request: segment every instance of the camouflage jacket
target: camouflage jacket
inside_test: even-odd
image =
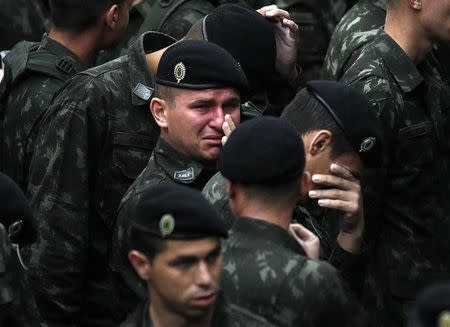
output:
[[[320,258],[327,261],[335,267],[339,271],[354,293],[359,295],[361,293],[364,273],[364,259],[362,255],[355,255],[348,252],[343,249],[337,244],[336,239],[338,233],[328,222],[331,220],[337,221],[337,217],[322,216],[319,218],[310,214],[306,208],[298,205],[294,213],[293,223],[299,223],[303,225],[320,238]],[[202,193],[217,210],[229,228],[231,228],[235,222],[236,218],[231,211],[228,202],[228,198],[226,180],[220,173],[216,173],[205,186]],[[303,248],[298,251],[304,254]]]
[[[44,34],[41,43],[21,42],[12,49],[4,60],[7,73],[2,83],[8,84],[5,91],[1,94],[2,128],[4,136],[0,142],[4,142],[1,151],[1,157],[0,162],[2,170],[7,174],[25,191],[27,186],[29,169],[41,120],[50,103],[53,96],[70,77],[83,70],[83,66],[76,55],[66,47]]]
[[[26,269],[23,265],[19,256],[16,246],[10,243],[7,232],[0,222],[0,326],[17,327],[33,327],[40,326],[40,317],[30,289],[26,275]]]
[[[205,184],[215,171],[210,169],[206,168],[201,164],[180,154],[169,145],[161,138],[160,138],[146,167],[128,190],[122,200],[117,211],[116,224],[112,237],[111,268],[114,273],[115,281],[114,285],[118,301],[125,314],[129,314],[136,306],[136,305],[147,296],[146,286],[135,272],[128,260],[128,254],[129,250],[128,241],[128,233],[136,206],[143,192],[149,187],[167,181],[189,185],[191,187],[201,190]]]
[[[155,0],[143,0],[136,5],[132,7],[130,11],[129,24],[125,35],[120,43],[112,49],[103,51],[99,55],[97,62],[101,64],[125,54],[128,48],[144,33],[150,31],[157,31],[168,35],[178,40],[185,36],[193,24],[214,10],[215,6],[210,1],[202,0],[173,0],[169,1]]]
[[[325,78],[334,80],[338,80],[342,75],[352,64],[364,46],[375,38],[379,33],[379,27],[384,25],[386,10],[386,0],[361,0],[347,12],[337,26],[331,38],[325,58],[323,69]]]
[[[51,25],[50,18],[50,14],[47,0],[38,0],[34,1],[26,0],[2,0],[0,14],[0,35],[2,36],[0,39],[0,51],[10,49],[17,43],[23,40],[38,42],[42,37],[43,33],[49,31]]]
[[[335,269],[325,262],[310,260],[300,254],[301,247],[285,230],[278,226],[264,221],[239,216],[230,231],[229,237],[224,247],[224,274],[222,282],[222,286],[228,298],[234,303],[264,317],[269,321],[278,326],[364,326],[365,321],[364,312],[339,277]]]
[[[31,204],[39,225],[39,237],[32,249],[31,269],[30,274],[38,305],[44,318],[50,323],[57,323],[62,321],[66,324],[110,326],[118,322],[115,309],[111,301],[112,287],[108,269],[107,250],[114,223],[115,213],[123,195],[134,180],[145,167],[159,136],[159,129],[149,111],[148,104],[153,92],[154,80],[149,71],[144,54],[171,45],[173,39],[163,34],[149,33],[144,35],[129,49],[128,54],[104,65],[93,68],[77,75],[60,90],[52,103],[44,120],[31,166],[29,189],[32,198]]]
[[[413,300],[417,291],[432,281],[444,278],[450,279],[450,242],[447,234],[450,229],[450,204],[447,196],[450,189],[450,158],[449,133],[450,89],[448,84],[443,82],[432,52],[426,60],[416,66],[399,46],[384,31],[380,31],[380,35],[365,48],[359,57],[344,75],[341,81],[352,85],[364,92],[371,106],[384,125],[387,136],[388,158],[386,173],[384,177],[385,186],[382,196],[382,218],[377,225],[372,224],[370,235],[378,237],[375,251],[369,255],[367,303],[390,316],[386,325],[402,325],[403,307],[407,301]]]
[[[245,309],[228,302],[221,295],[216,305],[216,309],[213,316],[213,320],[211,326],[216,327],[259,327],[274,326],[268,323],[265,319],[252,313]],[[139,305],[133,314],[131,314],[119,327],[152,327],[154,323],[150,320],[149,307],[149,303],[147,299]]]

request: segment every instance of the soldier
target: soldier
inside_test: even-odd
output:
[[[17,43],[23,40],[38,42],[42,37],[43,33],[48,32],[51,26],[48,0],[38,0],[34,1],[24,0],[3,0],[1,3],[0,20],[2,23],[0,26],[0,35],[2,35],[0,42],[0,51],[10,49]]]
[[[450,3],[443,1],[426,2],[418,1],[393,0],[388,2],[385,27],[374,40],[365,47],[356,61],[342,77],[342,81],[352,85],[365,93],[372,109],[383,123],[387,136],[388,155],[386,172],[377,177],[386,183],[382,195],[382,222],[377,230],[372,230],[370,234],[375,236],[376,247],[370,255],[364,300],[367,308],[371,310],[379,321],[380,326],[398,326],[404,323],[406,305],[414,300],[416,293],[423,287],[433,281],[450,277],[450,247],[448,235],[450,206],[447,196],[449,188],[449,123],[447,111],[450,106],[450,85],[443,81],[439,66],[431,52],[434,43],[450,42]]]
[[[149,300],[144,301],[130,317],[120,326],[191,326],[270,326],[265,320],[237,306],[227,303],[220,291],[220,280],[222,268],[221,238],[227,237],[227,230],[214,208],[202,197],[200,193],[189,188],[171,183],[163,183],[158,185],[149,186],[142,194],[137,204],[129,237],[131,248],[129,259],[137,273],[147,284]]]
[[[36,236],[35,224],[33,218],[29,205],[24,195],[18,186],[8,177],[0,172],[0,287],[0,326],[17,327],[34,327],[40,326],[40,317],[32,294],[31,293],[26,274],[27,268],[22,257],[21,251],[35,240]]]
[[[18,44],[11,50],[4,60],[6,68],[6,75],[0,88],[0,132],[1,137],[0,154],[0,168],[17,182],[25,192],[28,181],[29,168],[41,120],[53,96],[64,83],[76,73],[81,71],[93,61],[98,50],[116,43],[124,33],[128,20],[128,10],[131,0],[104,1],[79,1],[69,0],[59,1],[51,0],[51,17],[53,26],[48,35],[44,35],[40,43],[30,42],[25,41]],[[86,17],[86,11],[92,14]]]
[[[89,315],[83,310],[93,310],[92,315],[104,317],[117,322],[121,320],[121,310],[117,309],[111,299],[112,286],[111,275],[108,266],[107,251],[113,230],[115,213],[122,197],[133,181],[145,167],[159,136],[159,128],[149,112],[149,104],[154,91],[154,79],[160,58],[173,39],[161,33],[150,32],[145,34],[128,50],[128,54],[104,65],[82,72],[71,79],[53,100],[42,126],[32,163],[29,188],[32,198],[32,206],[39,222],[39,238],[32,250],[31,279],[41,311],[51,315],[53,321],[73,321]],[[209,42],[218,43],[224,38],[233,38],[225,49],[232,50],[246,73],[250,69],[261,72],[257,79],[267,72],[275,70],[276,60],[276,43],[272,26],[257,12],[235,6],[228,6],[210,15],[205,23],[201,23],[200,35],[195,38],[203,38],[203,33],[210,34]],[[296,53],[295,47],[283,41],[282,54],[278,64],[287,58],[290,63],[289,53]],[[286,28],[291,29],[289,20]],[[97,298],[102,303],[96,304]]]
[[[277,118],[258,118],[242,124],[231,134],[221,153],[219,164],[220,170],[227,180],[230,206],[232,210],[238,217],[230,230],[230,236],[224,247],[224,267],[223,287],[231,301],[252,311],[278,326],[327,326],[335,324],[341,326],[359,326],[364,324],[364,315],[362,310],[338,276],[335,269],[327,263],[309,260],[301,254],[300,247],[288,233],[288,229],[297,201],[307,190],[310,178],[304,171],[305,161],[304,147],[297,131],[289,123]]]
[[[354,292],[360,295],[364,274],[364,258],[361,254],[363,234],[365,222],[362,206],[363,201],[359,178],[364,170],[370,167],[381,166],[383,149],[382,130],[375,116],[369,110],[366,99],[358,92],[341,83],[326,81],[310,81],[306,88],[300,91],[294,99],[285,109],[281,117],[295,127],[303,139],[306,151],[306,170],[312,177],[314,182],[308,194],[301,198],[301,204],[297,205],[293,221],[301,224],[315,233],[320,239],[320,258],[328,261],[339,270]],[[210,200],[230,225],[235,221],[228,205],[228,198],[225,179],[218,173],[208,183],[202,192]],[[319,210],[318,206],[326,210]]]
[[[114,233],[112,239],[112,270],[116,273],[119,280],[114,283],[120,300],[120,306],[126,313],[145,297],[145,287],[134,273],[127,259],[129,250],[126,237],[134,211],[143,191],[148,187],[166,181],[184,184],[200,190],[215,172],[216,161],[221,149],[221,139],[224,134],[223,129],[224,115],[230,115],[234,121],[239,122],[240,117],[240,94],[246,94],[247,82],[244,72],[230,54],[215,44],[204,41],[180,41],[165,52],[160,61],[156,77],[155,94],[150,104],[151,113],[161,129],[161,135],[146,167],[126,193],[119,206]],[[119,289],[126,286],[126,290]]]
[[[130,11],[130,22],[125,36],[121,42],[116,47],[106,50],[100,54],[97,62],[100,64],[126,54],[128,48],[144,33],[150,31],[155,31],[163,33],[172,37],[178,40],[185,36],[192,25],[213,11],[215,7],[211,1],[203,0],[134,0],[133,5]]]

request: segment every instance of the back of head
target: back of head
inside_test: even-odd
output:
[[[205,40],[212,42],[221,46],[229,52],[239,63],[245,72],[248,80],[251,92],[257,92],[266,90],[275,73],[276,49],[275,35],[271,24],[261,15],[255,10],[235,4],[226,4],[218,7],[210,14],[205,17],[202,22],[202,33]]]
[[[302,136],[310,132],[320,130],[329,130],[332,135],[332,159],[350,152],[355,152],[360,156],[366,167],[382,167],[384,146],[382,125],[369,107],[367,100],[362,93],[355,89],[342,83],[331,81],[312,81],[307,83],[307,87],[301,90],[283,112],[281,118],[291,123]]]
[[[36,233],[35,224],[31,209],[28,202],[23,193],[14,181],[4,174],[0,173],[0,222],[5,228],[8,233],[12,243],[24,244],[31,243],[36,239]]]
[[[120,4],[126,0],[50,0],[50,9],[52,22],[56,28],[75,33],[81,33],[96,25],[103,14],[108,8],[114,4]]]

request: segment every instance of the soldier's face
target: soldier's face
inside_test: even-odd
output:
[[[427,37],[433,42],[443,42],[450,41],[450,1],[446,0],[422,0],[422,8],[419,15],[420,20]]]
[[[224,135],[222,128],[225,115],[228,113],[237,125],[240,121],[240,98],[237,92],[231,88],[223,88],[219,89],[195,90],[186,90],[178,91],[172,104],[166,111],[166,121],[167,127],[163,134],[166,141],[182,154],[201,162],[205,162],[214,161],[218,159],[222,147],[221,140]]]
[[[173,240],[167,241],[167,248],[156,256],[150,266],[148,283],[152,300],[152,304],[178,315],[189,318],[197,318],[212,313],[215,304],[219,289],[222,266],[221,243],[220,239],[215,237],[205,239],[184,241]]]

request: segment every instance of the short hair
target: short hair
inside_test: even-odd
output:
[[[155,97],[165,100],[167,102],[173,107],[176,105],[175,98],[177,94],[178,89],[173,87],[167,86],[161,84],[155,83],[155,88],[154,93]]]
[[[353,148],[347,140],[343,130],[329,113],[327,109],[319,102],[311,92],[304,87],[296,96],[288,106],[284,110],[280,119],[284,119],[292,124],[302,136],[316,130],[327,130],[331,132],[332,136],[331,144],[332,146],[331,155],[332,159],[344,154],[354,152]]]
[[[144,254],[148,258],[151,263],[157,255],[165,250],[167,245],[166,243],[167,241],[145,232],[132,226],[131,226],[129,230],[128,237],[128,243],[131,250],[136,250]]]
[[[295,201],[298,195],[299,190],[302,177],[302,175],[296,178],[296,179],[281,183],[257,184],[241,184],[243,191],[247,197],[251,200],[256,200],[263,203],[275,203],[284,204],[288,201]]]
[[[56,28],[73,32],[80,33],[94,26],[108,7],[114,4],[120,5],[126,0],[50,0],[50,14],[52,22]]]

